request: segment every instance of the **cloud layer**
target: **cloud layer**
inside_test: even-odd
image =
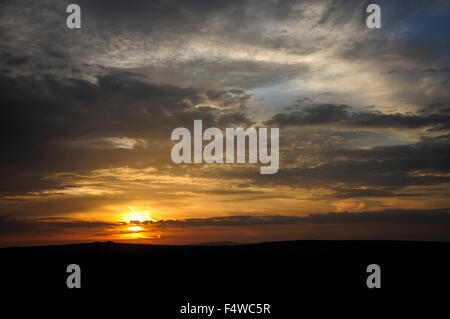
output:
[[[365,0],[357,4],[347,1],[166,1],[79,1],[82,11],[82,30],[70,30],[65,27],[67,1],[50,0],[35,2],[18,0],[0,2],[0,126],[2,155],[0,159],[0,217],[4,222],[1,233],[39,234],[42,229],[60,235],[75,229],[84,229],[80,238],[108,238],[138,240],[145,238],[127,229],[131,217],[153,221],[146,224],[174,241],[183,242],[174,232],[162,233],[163,226],[187,228],[200,226],[275,227],[271,239],[295,237],[295,231],[284,233],[279,227],[286,225],[302,226],[306,235],[317,238],[303,227],[323,219],[332,224],[334,218],[360,228],[394,220],[401,222],[402,234],[413,234],[404,216],[410,216],[416,225],[449,226],[443,210],[449,209],[450,145],[449,39],[447,35],[450,7],[447,1],[381,1],[383,29],[371,30],[365,27]],[[203,120],[204,127],[280,127],[280,171],[274,175],[263,177],[253,165],[174,165],[170,158],[170,133],[177,127],[192,128],[195,119]],[[240,239],[246,241],[256,240],[249,229]],[[316,231],[324,238],[333,231],[326,227]],[[12,244],[20,237],[10,237],[1,245]],[[151,241],[156,238],[150,230],[145,232]],[[328,215],[329,211],[353,213]]]

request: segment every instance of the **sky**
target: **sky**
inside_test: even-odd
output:
[[[0,158],[0,246],[44,245],[107,240],[151,244],[185,244],[229,241],[241,243],[301,239],[369,239],[450,241],[450,37],[450,1],[375,1],[381,8],[381,29],[368,29],[365,22],[367,1],[317,1],[235,0],[76,1],[81,8],[81,29],[66,28],[66,6],[72,2],[51,0],[33,1],[0,1],[0,123],[2,152]],[[261,175],[255,164],[174,164],[171,159],[171,132],[178,127],[193,128],[194,120],[202,119],[204,127],[264,127],[280,129],[280,170],[274,175]]]

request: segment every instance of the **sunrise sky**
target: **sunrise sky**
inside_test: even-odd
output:
[[[241,1],[223,0],[97,1],[77,0],[82,12],[82,29],[66,28],[66,1],[13,1],[0,1],[0,95],[1,113],[0,246],[36,245],[107,240],[159,244],[182,244],[223,241],[246,242],[299,239],[373,239],[450,240],[450,36],[450,5],[448,1],[376,1],[382,8],[382,29],[368,29],[365,23],[367,1]],[[179,126],[192,129],[194,119],[202,119],[205,127],[280,127],[280,169],[276,175],[259,175],[259,165],[240,164],[214,165],[200,164],[176,165],[171,162],[171,131]]]

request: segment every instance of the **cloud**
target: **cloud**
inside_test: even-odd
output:
[[[366,1],[357,4],[334,0],[309,2],[299,1],[197,1],[187,4],[179,0],[135,1],[131,5],[112,0],[107,7],[88,0],[79,2],[83,12],[83,28],[81,33],[65,28],[65,2],[50,0],[40,4],[19,0],[2,2],[0,26],[2,41],[0,52],[11,55],[0,64],[3,74],[30,76],[57,80],[80,79],[96,82],[99,76],[111,76],[111,73],[128,72],[150,83],[184,88],[191,87],[216,90],[253,90],[255,99],[264,107],[275,108],[288,105],[295,96],[306,94],[326,103],[356,105],[377,105],[377,109],[385,110],[390,108],[403,113],[431,103],[448,101],[448,73],[423,71],[428,70],[445,70],[447,62],[444,58],[435,58],[448,50],[446,36],[432,29],[430,33],[439,35],[436,45],[424,45],[421,37],[412,25],[419,13],[424,16],[423,29],[433,28],[427,19],[442,20],[442,13],[448,5],[445,1],[419,1],[406,5],[400,1],[383,1],[384,32],[371,32],[364,24]],[[267,119],[266,109],[255,113],[260,121]],[[22,61],[21,67],[10,65],[11,61]]]
[[[299,216],[267,215],[242,215],[221,217],[203,218],[192,218],[180,220],[161,220],[155,221],[133,222],[137,224],[162,227],[204,227],[208,226],[219,227],[261,226],[287,225],[287,226],[322,223],[345,224],[378,223],[389,223],[400,224],[404,223],[413,224],[448,224],[450,227],[450,212],[448,209],[426,210],[398,210],[389,210],[370,212],[351,213],[345,212],[341,213],[313,214],[305,217]]]
[[[308,216],[276,215],[239,215],[219,217],[199,218],[175,219],[136,221],[131,221],[127,224],[98,221],[91,221],[57,217],[49,218],[21,219],[0,214],[1,226],[0,232],[4,234],[13,233],[60,233],[68,229],[78,228],[83,229],[90,229],[93,234],[108,229],[114,230],[127,225],[137,225],[151,227],[147,230],[152,230],[152,227],[165,228],[219,227],[271,226],[279,226],[284,225],[288,226],[326,223],[337,224],[387,223],[401,224],[405,223],[412,224],[447,224],[450,228],[450,209],[419,210],[413,210],[392,209],[388,210],[365,212],[344,212],[340,213],[334,212],[323,214],[312,214]],[[123,230],[119,233],[131,233]],[[142,232],[147,231],[143,228]]]
[[[5,234],[26,233],[30,234],[39,233],[43,234],[60,233],[64,232],[64,229],[73,229],[77,228],[84,229],[89,229],[94,232],[103,229],[117,227],[118,223],[111,223],[100,221],[89,221],[66,218],[57,218],[35,219],[21,219],[14,217],[4,215],[0,215],[0,233]]]
[[[343,202],[354,202],[358,210],[386,207],[448,207],[449,149],[448,129],[450,124],[448,81],[448,1],[382,1],[383,30],[370,30],[365,27],[365,1],[355,4],[348,1],[229,1],[137,0],[131,4],[116,0],[103,4],[93,1],[79,0],[82,11],[82,30],[70,30],[65,27],[67,1],[52,0],[37,2],[18,0],[0,2],[0,127],[2,155],[0,159],[0,212],[18,217],[85,216],[92,214],[118,216],[132,204],[152,207],[165,219],[181,220],[187,216],[215,216],[240,211],[243,215],[254,209],[267,216],[281,208],[288,214],[331,211]],[[272,176],[261,176],[252,165],[174,165],[170,158],[170,132],[178,126],[192,128],[193,119],[202,119],[205,127],[270,126],[280,127],[280,171]],[[256,216],[247,223],[264,223]],[[301,102],[291,105],[300,96]]]
[[[281,183],[285,185],[295,185],[308,187],[332,185],[336,183],[344,183],[359,186],[384,186],[401,188],[412,185],[430,185],[450,182],[449,171],[449,144],[428,146],[423,145],[383,147],[370,150],[341,150],[337,156],[346,156],[344,160],[331,161],[311,168],[291,168],[281,169],[274,178],[265,182],[272,183]],[[421,170],[435,174],[414,175],[413,172]]]
[[[297,110],[286,113],[277,113],[272,118],[265,122],[266,125],[279,127],[290,126],[330,125],[349,128],[385,128],[414,129],[426,127],[445,128],[450,122],[450,115],[440,113],[436,113],[416,115],[396,113],[392,114],[388,114],[377,111],[366,110],[362,111],[347,105],[320,104],[316,105],[302,106]],[[429,107],[428,110],[433,110],[433,107]]]
[[[208,90],[151,84],[123,73],[99,76],[96,83],[74,79],[61,80],[0,76],[0,86],[4,93],[0,98],[2,106],[0,124],[1,140],[4,156],[0,159],[3,175],[12,177],[3,180],[15,180],[0,186],[4,191],[11,192],[21,183],[25,189],[32,190],[34,186],[40,187],[49,184],[41,178],[59,171],[88,171],[110,165],[119,166],[128,165],[132,166],[139,162],[151,166],[161,166],[170,164],[170,132],[177,127],[192,127],[194,119],[202,119],[207,127],[217,127],[250,126],[253,122],[245,109],[250,96],[239,90]]]
[[[424,107],[419,110],[419,113],[428,115],[429,114],[450,114],[450,102],[448,103],[436,103],[430,104]]]

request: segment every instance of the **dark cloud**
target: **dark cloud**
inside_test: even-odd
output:
[[[436,210],[388,210],[371,212],[351,213],[345,212],[341,213],[313,214],[305,217],[299,216],[267,215],[269,216],[251,215],[229,216],[223,217],[201,218],[194,218],[179,220],[169,220],[149,221],[139,222],[135,221],[134,224],[149,225],[163,227],[186,227],[215,226],[219,227],[224,226],[228,227],[274,225],[297,225],[323,223],[327,223],[338,224],[342,223],[346,224],[377,223],[396,223],[400,224],[404,223],[413,224],[447,224],[450,228],[450,211],[447,209],[438,209]]]
[[[436,103],[430,104],[420,109],[419,108],[419,113],[424,114],[436,114],[434,113],[443,114],[450,114],[450,102],[448,103]]]
[[[97,229],[97,230],[119,226],[115,223],[111,223],[95,221],[89,221],[64,218],[31,219],[21,219],[9,216],[0,215],[0,233],[4,234],[25,233],[31,234],[38,233],[59,233],[64,232],[64,229],[80,228],[85,229]]]
[[[401,190],[409,186],[429,186],[450,183],[450,140],[444,136],[439,136],[435,138],[427,138],[417,143],[402,145],[394,145],[361,149],[336,147],[330,148],[309,150],[282,148],[280,162],[282,163],[278,172],[270,177],[258,174],[258,172],[240,167],[230,170],[217,168],[216,176],[222,178],[239,178],[246,180],[245,185],[250,186],[285,186],[312,189],[324,187],[332,192],[328,198],[395,197],[420,196],[421,191],[416,194],[411,194]],[[296,154],[299,158],[287,165],[283,161],[283,155],[284,151],[294,158]],[[304,163],[302,157],[305,153],[314,155],[314,160],[310,163]],[[208,176],[203,172],[192,172],[193,176]],[[429,195],[440,195],[435,191],[430,190]],[[302,139],[301,131],[296,139]],[[447,192],[439,194],[445,197]]]
[[[361,198],[393,197],[397,198],[406,197],[414,197],[423,196],[423,193],[404,193],[398,192],[400,187],[369,187],[364,189],[362,188],[340,187],[329,187],[334,193],[329,197],[336,199],[347,199],[352,198],[356,199]]]
[[[3,93],[0,97],[1,109],[0,127],[2,154],[0,161],[3,179],[0,183],[0,190],[5,194],[13,194],[18,189],[30,191],[36,188],[49,187],[52,183],[41,179],[52,172],[65,171],[88,171],[92,169],[113,166],[153,165],[160,166],[170,164],[170,134],[175,127],[192,127],[195,119],[203,119],[205,127],[251,126],[252,121],[246,111],[249,95],[237,90],[227,91],[204,90],[152,84],[124,73],[105,76],[99,76],[96,83],[74,79],[62,81],[51,78],[46,79],[0,76],[0,87]],[[110,138],[125,138],[137,140],[130,149],[113,146],[118,141]],[[222,107],[196,106],[209,103],[217,104]]]
[[[0,160],[3,179],[0,183],[0,189],[3,195],[22,194],[36,190],[63,187],[53,181],[43,178],[54,172],[87,172],[93,169],[124,166],[137,167],[170,165],[170,132],[178,126],[191,128],[194,119],[203,119],[205,127],[249,126],[254,123],[247,111],[249,95],[241,90],[207,90],[150,84],[134,75],[119,73],[98,77],[97,84],[82,80],[66,80],[0,77],[2,113],[0,121],[4,154]],[[334,189],[336,196],[341,198],[399,196],[403,193],[396,190],[409,185],[431,185],[448,182],[450,155],[449,142],[444,135],[407,145],[397,145],[360,149],[334,147],[310,151],[323,163],[306,168],[295,157],[306,153],[303,149],[284,148],[283,134],[281,154],[282,158],[280,171],[269,179],[258,174],[258,170],[217,168],[214,178],[247,178],[261,185],[287,185],[305,187],[317,187],[345,183],[351,187]],[[401,114],[386,114],[369,110],[359,111],[347,105],[313,104],[309,100],[290,108],[288,113],[279,113],[265,123],[270,126],[334,126],[346,128],[400,128],[441,127],[450,121],[445,111],[445,106],[428,106],[429,111],[417,115]],[[325,143],[326,135],[315,139],[299,132],[293,138],[293,147],[301,144],[305,137],[308,143]],[[114,147],[116,142],[106,138],[128,138],[142,141],[129,148]],[[211,177],[208,172],[189,171],[171,166],[173,174]],[[363,138],[363,132],[340,133],[340,138]],[[373,188],[364,191],[356,190],[360,186],[384,187],[396,189]],[[283,166],[283,157],[291,157],[290,167]],[[147,148],[143,146],[145,142],[150,144]],[[211,103],[217,107],[207,106]]]
[[[110,234],[151,233],[157,230],[166,230],[182,228],[189,229],[196,229],[216,227],[222,229],[226,228],[253,227],[282,227],[286,231],[290,228],[301,226],[310,227],[324,225],[331,225],[335,228],[344,227],[363,227],[368,224],[383,227],[383,225],[400,229],[404,227],[420,227],[424,229],[431,227],[438,227],[441,231],[446,227],[450,228],[450,209],[412,210],[405,210],[397,209],[355,213],[344,212],[340,213],[313,214],[308,216],[268,215],[241,215],[220,217],[158,220],[159,221],[131,221],[127,223],[113,223],[93,221],[87,221],[67,218],[21,219],[0,214],[0,233],[12,235],[26,234],[31,235],[45,234],[50,235],[67,233],[73,231],[82,231],[93,236],[102,236]],[[139,225],[143,229],[136,231],[124,230],[131,225]]]
[[[12,67],[16,68],[26,64],[30,61],[30,57],[26,56],[22,56],[18,57],[19,56],[14,56],[7,52],[2,52],[0,55],[0,63],[5,66]]]
[[[303,106],[296,110],[286,113],[280,113],[276,114],[269,120],[265,122],[266,125],[279,127],[290,126],[329,125],[339,126],[353,128],[386,128],[415,129],[425,127],[444,127],[450,123],[450,115],[446,114],[442,114],[442,109],[438,110],[441,112],[424,115],[416,115],[396,113],[394,114],[386,114],[379,111],[373,111],[369,110],[363,111],[353,108],[347,105],[322,104],[317,105]]]

